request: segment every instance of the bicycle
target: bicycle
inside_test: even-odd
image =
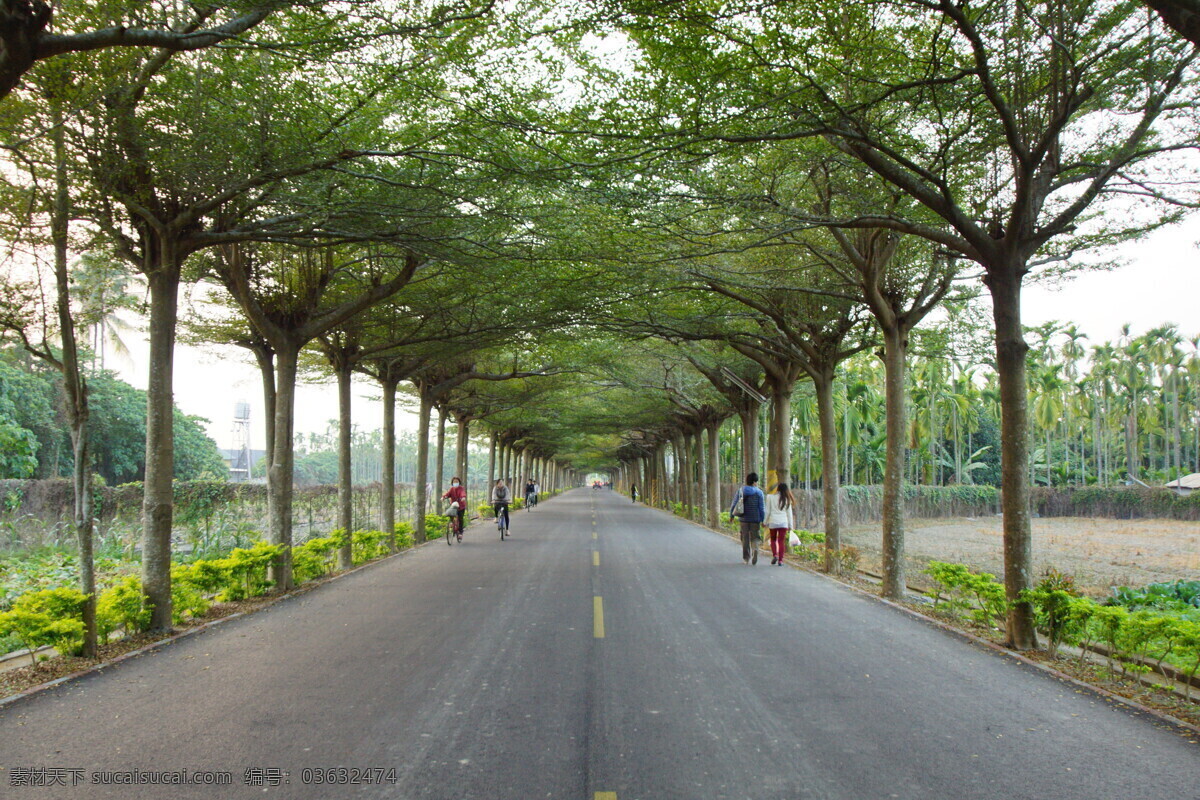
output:
[[[525,510],[529,513],[536,504],[536,496],[532,493],[528,493],[525,498]]]
[[[507,508],[501,508],[497,513],[496,519],[501,541],[504,541],[508,532],[508,527]]]
[[[462,541],[462,531],[459,518],[457,512],[457,505],[453,503],[447,511],[447,529],[445,535],[448,547],[452,545],[455,538],[460,544]]]

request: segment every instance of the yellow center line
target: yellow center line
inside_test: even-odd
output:
[[[593,551],[593,565],[598,567],[600,564],[600,555],[598,551]]]
[[[598,533],[595,531],[592,532],[592,538],[595,539],[593,540],[598,539]]]
[[[605,633],[602,597],[598,596],[594,596],[594,638],[605,638]]]
[[[617,800],[617,792],[594,792],[594,800]]]

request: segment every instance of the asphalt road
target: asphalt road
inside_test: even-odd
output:
[[[901,614],[822,578],[793,569],[743,565],[738,544],[610,493],[578,490],[513,517],[513,538],[502,543],[488,524],[472,527],[463,546],[428,545],[262,611],[0,709],[0,798],[374,798],[480,800],[759,800],[811,798],[1013,798],[1179,800],[1200,797],[1200,749],[1178,731]],[[208,770],[230,775],[225,786],[105,785],[92,780],[126,779],[151,773]],[[44,788],[11,785],[28,775],[61,777],[68,785]]]

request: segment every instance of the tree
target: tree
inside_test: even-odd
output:
[[[214,46],[240,36],[264,20],[275,10],[300,3],[279,0],[254,4],[227,3],[223,8],[216,4],[202,6],[185,6],[154,3],[161,8],[148,8],[146,2],[106,4],[103,18],[97,21],[89,9],[71,8],[59,12],[46,0],[1,0],[0,5],[0,100],[12,92],[36,62],[57,56],[109,48],[149,48],[177,52],[192,51]],[[118,14],[134,23],[98,27],[97,23],[110,20]],[[62,33],[49,32],[52,22],[57,22]]]
[[[268,468],[270,532],[272,542],[285,547],[275,566],[277,586],[291,587],[292,498],[294,457],[294,402],[300,352],[311,341],[395,293],[411,280],[423,260],[411,251],[384,251],[371,247],[348,247],[340,252],[328,247],[322,251],[285,249],[265,246],[254,248],[230,246],[213,268],[245,317],[270,348],[271,360],[260,359],[260,366],[273,369],[273,379],[268,381],[272,397],[268,412],[273,418],[272,450]]]
[[[377,238],[397,237],[396,224],[380,221],[381,195],[365,197],[362,187],[379,181],[350,173],[347,164],[413,154],[437,135],[429,129],[394,150],[396,130],[385,123],[401,104],[411,113],[440,99],[411,82],[395,80],[414,61],[431,62],[436,51],[458,47],[463,25],[478,17],[478,10],[452,16],[442,8],[403,21],[350,5],[339,8],[333,19],[342,29],[336,41],[326,40],[328,20],[319,11],[300,9],[271,21],[294,44],[286,52],[213,49],[187,59],[175,58],[172,50],[103,52],[87,90],[92,96],[66,114],[77,162],[72,173],[87,185],[76,205],[114,244],[117,252],[145,276],[149,295],[150,358],[144,516],[143,585],[153,609],[151,629],[170,628],[170,537],[172,514],[171,386],[179,287],[190,256],[220,245],[264,240],[305,244]],[[381,57],[377,64],[361,62],[354,81],[333,80],[328,60],[368,39]],[[406,104],[393,94],[400,86],[411,93]],[[295,67],[299,55],[307,59],[304,70]],[[433,30],[443,36],[420,38]]]
[[[1036,641],[1031,607],[1020,599],[1032,583],[1028,464],[1028,405],[1019,293],[1030,271],[1092,247],[1137,235],[1178,215],[1168,205],[1177,199],[1189,200],[1191,189],[1163,155],[1193,147],[1194,50],[1165,34],[1157,19],[1135,13],[1136,4],[1125,2],[1101,6],[1068,0],[1017,6],[1006,3],[844,4],[816,24],[801,6],[777,6],[718,17],[661,12],[671,20],[636,35],[669,82],[656,97],[693,98],[683,87],[706,86],[701,96],[677,116],[708,141],[761,142],[820,136],[914,200],[922,212],[908,217],[881,212],[833,222],[846,227],[885,228],[926,238],[948,252],[981,265],[992,301],[1003,423],[1005,585],[1009,602],[1008,641],[1015,649],[1031,649]],[[1111,211],[1134,198],[1139,213]],[[680,36],[690,37],[687,53],[675,46]]]

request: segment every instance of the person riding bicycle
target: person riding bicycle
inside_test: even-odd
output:
[[[497,480],[491,495],[491,501],[497,520],[503,513],[504,524],[506,528],[510,527],[510,521],[508,509],[511,498],[511,491],[505,484],[504,479]]]
[[[467,507],[465,487],[462,486],[460,480],[457,476],[452,478],[450,488],[447,492],[442,495],[442,500],[450,500],[452,504],[457,503],[457,508],[453,511],[457,516],[457,531],[460,538],[464,528],[464,521],[465,511]]]
[[[537,490],[535,482],[531,479],[528,479],[524,489],[524,499],[526,508],[532,508],[536,503]]]

